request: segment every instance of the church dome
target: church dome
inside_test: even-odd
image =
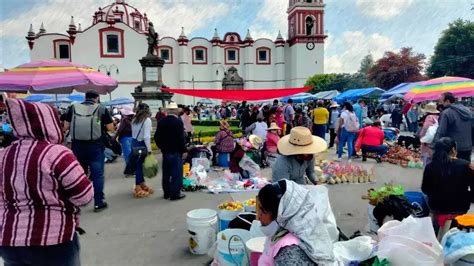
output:
[[[106,6],[98,9],[93,16],[93,25],[102,22],[114,21],[116,23],[124,23],[139,32],[147,32],[148,19],[146,13],[142,13],[136,8],[130,5],[123,0],[116,0],[111,4]]]

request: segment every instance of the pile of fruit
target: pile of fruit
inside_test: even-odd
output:
[[[244,206],[242,202],[238,201],[233,202],[231,201],[226,201],[226,202],[219,204],[218,207],[220,210],[237,211],[242,211],[244,208]]]
[[[322,172],[322,175],[320,175],[319,182],[324,183],[334,184],[345,183],[360,183],[375,182],[374,171],[372,167],[369,171],[363,167],[356,164],[349,163],[345,164],[335,162],[327,161],[322,161],[321,164],[320,169],[316,169],[316,172]]]
[[[256,205],[256,199],[254,198],[252,199],[250,199],[243,202],[244,206],[251,206],[255,207]]]
[[[382,160],[393,164],[398,164],[405,168],[409,166],[409,163],[415,167],[419,167],[421,163],[420,154],[400,146],[394,146],[390,148],[390,150],[383,156]]]

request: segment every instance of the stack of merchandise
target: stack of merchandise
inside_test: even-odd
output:
[[[399,164],[403,167],[422,168],[423,168],[422,163],[420,158],[420,154],[400,146],[394,146],[389,149],[389,151],[383,156],[382,160],[393,164]]]
[[[345,183],[360,183],[375,182],[375,178],[373,166],[371,169],[366,169],[362,166],[356,165],[358,164],[348,163],[346,164],[322,160],[320,166],[315,168],[316,172],[320,174],[319,182],[324,183],[334,184]]]

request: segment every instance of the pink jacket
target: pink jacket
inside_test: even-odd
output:
[[[278,254],[281,249],[285,247],[294,245],[298,245],[300,244],[300,240],[292,234],[291,233],[287,233],[283,238],[279,240],[275,243],[271,243],[271,242],[270,238],[267,238],[263,252],[259,259],[258,265],[261,266],[273,266],[274,264],[274,259]]]
[[[277,145],[280,138],[277,134],[275,134],[270,131],[267,134],[266,145],[267,151],[270,153],[277,153]]]
[[[433,125],[438,121],[439,117],[440,116],[434,115],[428,115],[425,119],[424,123],[421,130],[420,129],[419,137],[420,139],[425,136],[429,127]],[[424,154],[431,154],[431,150],[427,144],[422,143],[420,150],[421,153]]]

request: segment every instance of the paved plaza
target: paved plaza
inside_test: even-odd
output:
[[[202,192],[188,192],[186,199],[174,202],[164,200],[161,188],[161,172],[156,179],[146,180],[156,191],[152,197],[144,199],[133,199],[132,194],[135,179],[123,177],[122,172],[124,166],[122,160],[118,159],[116,163],[106,164],[106,181],[105,192],[110,208],[101,213],[93,213],[91,204],[84,208],[81,218],[81,225],[88,232],[81,237],[81,254],[82,264],[87,266],[104,265],[203,265],[211,259],[206,256],[198,256],[190,254],[187,247],[188,239],[186,224],[186,213],[192,209],[201,208],[211,208],[215,209],[220,202],[231,199],[232,194],[223,194],[215,195]],[[367,201],[361,199],[361,195],[365,194],[369,188],[382,186],[384,183],[393,182],[401,184],[408,190],[419,190],[421,184],[422,170],[418,169],[406,169],[399,166],[386,163],[378,164],[370,160],[362,164],[368,167],[375,166],[376,183],[366,184],[341,184],[328,186],[332,206],[338,225],[345,233],[350,235],[357,230],[365,230],[367,223]],[[267,168],[263,170],[263,176],[269,177],[271,170]],[[332,150],[322,155],[332,158],[334,151]],[[359,159],[355,162],[362,163]],[[156,154],[160,161],[160,155]],[[218,174],[212,171],[212,175]]]

